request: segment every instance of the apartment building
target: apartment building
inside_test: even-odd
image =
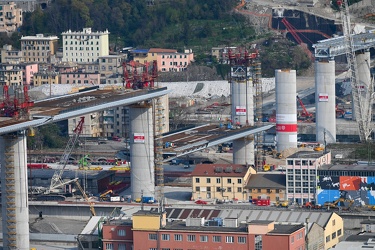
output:
[[[63,61],[71,61],[79,63],[96,62],[98,61],[99,57],[109,55],[109,34],[108,30],[102,31],[93,32],[91,28],[84,28],[83,31],[73,31],[69,30],[62,33],[63,45]]]
[[[38,34],[35,36],[22,36],[20,40],[21,42],[21,49],[23,57],[25,62],[36,62],[40,64],[48,64],[57,62],[55,56],[57,51],[58,41],[59,38],[56,36],[45,36],[42,34]]]
[[[177,53],[177,50],[173,49],[155,48],[151,48],[149,49],[135,49],[131,51],[131,55],[132,55],[134,61],[143,64],[148,63],[146,62],[150,63],[157,59],[157,55],[160,53]]]
[[[59,73],[54,71],[39,71],[41,72],[34,73],[33,82],[33,84],[35,87],[43,85],[50,85],[50,88],[53,88],[52,87],[52,85],[59,84]],[[51,96],[52,94],[52,89],[51,89],[50,94]]]
[[[15,64],[3,63],[5,64],[0,64],[0,81],[3,86],[5,84],[10,86],[27,85],[33,85],[33,76],[38,70],[39,69],[38,64],[34,63],[21,63]]]
[[[81,134],[83,138],[84,137],[100,137],[101,133],[100,126],[100,117],[98,112],[94,113],[83,115],[84,119],[83,130]],[[79,117],[75,117],[77,118],[72,118],[68,120],[68,130],[70,134],[75,129],[79,122],[81,118]]]
[[[251,167],[238,164],[198,164],[191,174],[192,178],[192,199],[196,200],[200,199],[235,200],[248,200],[248,195],[246,189],[246,187],[251,175],[257,172]]]
[[[262,174],[256,173],[258,174],[252,174],[248,183],[246,187],[246,192],[247,190],[249,200],[252,199],[268,199],[272,203],[279,201],[284,201],[286,198],[286,176],[283,174]]]
[[[186,70],[189,64],[190,65],[194,60],[194,55],[192,51],[193,50],[186,50],[182,53],[170,53],[166,52],[160,53],[157,54],[157,61],[158,71],[165,72],[180,72]]]
[[[13,32],[17,30],[20,26],[22,26],[23,19],[22,18],[22,9],[17,7],[17,5],[13,2],[3,2],[1,3],[0,4],[0,32]]]
[[[62,73],[72,73],[77,71],[78,69],[78,64],[74,62],[60,62],[56,64],[55,63],[54,67],[57,72]]]
[[[286,181],[287,197],[289,201],[293,203],[304,204],[309,201],[317,201],[317,182],[318,178],[317,171],[323,166],[331,163],[331,153],[314,152],[308,151],[300,151],[286,158]]]
[[[22,52],[19,50],[14,50],[12,46],[13,45],[3,45],[3,47],[1,50],[1,63],[19,63],[23,61],[23,59]]]
[[[143,211],[141,210],[132,215],[132,231],[128,222],[119,223],[118,221],[105,223],[102,228],[103,236],[103,249],[132,249],[136,250],[153,249],[178,250],[199,249],[232,249],[245,250],[274,249],[276,241],[279,249],[284,249],[303,250],[305,245],[305,228],[303,224],[285,225],[277,224],[272,221],[258,220],[242,223],[239,222],[237,218],[219,218],[207,220],[203,217],[189,217],[184,221],[179,220],[171,222],[167,222],[166,217],[166,212],[161,214],[154,211]]]
[[[63,84],[84,84],[99,85],[100,83],[100,74],[96,73],[78,72],[73,72],[69,73],[61,73],[60,76],[61,77],[60,82]]]
[[[100,72],[102,77],[113,75],[121,74],[121,76],[123,71],[122,69],[122,65],[123,57],[120,55],[107,55],[105,56],[101,56],[97,59],[99,59],[99,66]]]

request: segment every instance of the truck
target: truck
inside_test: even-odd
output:
[[[143,197],[142,198],[142,203],[155,203],[155,201],[153,197],[145,196]]]

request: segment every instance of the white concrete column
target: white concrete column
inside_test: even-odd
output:
[[[251,138],[244,137],[233,141],[233,164],[246,164],[253,165],[255,164],[254,155],[254,140]]]
[[[8,135],[0,136],[0,151],[2,200],[2,218],[3,240],[3,248],[6,249],[29,250],[29,220],[28,197],[27,161],[27,157],[26,136],[24,131]]]
[[[129,107],[130,127],[130,151],[131,173],[131,195],[133,200],[141,198],[142,192],[144,197],[155,197],[155,187],[154,164],[154,140],[153,121],[152,108],[151,104],[146,103],[141,105],[134,105]]]

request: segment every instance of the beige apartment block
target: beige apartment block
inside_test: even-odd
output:
[[[25,62],[37,62],[41,64],[55,63],[55,55],[57,50],[58,42],[59,37],[55,36],[47,36],[47,37],[42,34],[38,34],[35,36],[26,36],[21,38],[21,49],[23,57]]]
[[[16,4],[13,2],[2,2],[4,3],[0,3],[0,32],[13,32],[17,30],[22,24],[22,9],[18,8]]]
[[[62,33],[63,45],[63,57],[62,62],[70,61],[79,63],[96,62],[98,61],[99,57],[109,55],[109,34],[108,30],[102,31],[93,32],[90,28],[84,28],[83,31],[73,31],[69,30]]]
[[[13,49],[12,45],[3,45],[3,47],[1,50],[1,63],[19,63],[23,61],[22,52],[19,50],[17,50]]]
[[[249,180],[251,175],[257,173],[252,167],[238,164],[198,164],[192,173],[192,199],[196,200],[200,199],[229,200],[248,200],[248,195],[246,190],[246,186]]]

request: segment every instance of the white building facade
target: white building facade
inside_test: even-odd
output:
[[[94,32],[89,28],[84,28],[83,31],[71,31],[71,30],[62,33],[63,45],[63,57],[62,62],[70,61],[79,63],[96,62],[99,57],[109,55],[109,34],[108,30],[104,31],[100,31]]]
[[[326,153],[307,151],[302,151],[294,154],[286,158],[286,185],[287,197],[290,202],[295,203],[302,205],[307,202],[316,201],[317,199],[316,195],[316,191],[318,179],[317,170],[323,165],[331,163],[331,152]]]

